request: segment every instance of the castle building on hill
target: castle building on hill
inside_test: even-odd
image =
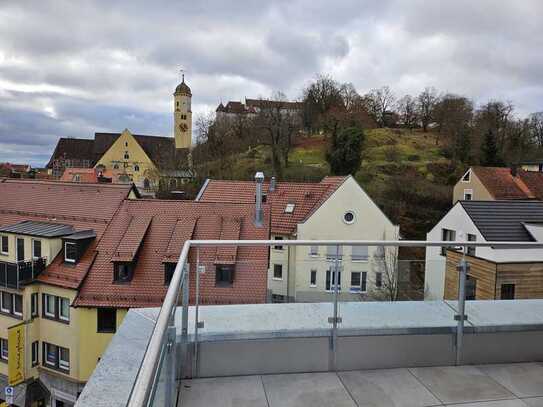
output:
[[[47,166],[48,170],[54,178],[61,178],[66,168],[98,168],[102,171],[111,171],[121,175],[117,178],[126,182],[132,182],[144,192],[156,191],[161,185],[173,190],[194,178],[190,162],[190,150],[192,146],[192,122],[191,101],[192,95],[190,87],[186,84],[183,76],[181,83],[177,86],[173,95],[174,108],[173,117],[174,128],[172,137],[133,134],[127,128],[121,133],[94,133],[94,139],[72,138],[60,138]],[[75,175],[77,181],[77,171],[72,171]]]
[[[245,98],[245,104],[239,101],[230,101],[224,106],[221,102],[216,109],[216,119],[233,118],[243,116],[251,118],[255,116],[264,108],[273,108],[278,109],[285,114],[297,114],[302,112],[303,108],[303,102],[278,101],[263,99],[251,99]]]

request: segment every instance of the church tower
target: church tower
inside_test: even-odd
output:
[[[189,86],[184,82],[184,73],[182,76],[182,82],[177,86],[173,95],[174,97],[174,133],[176,149],[190,149],[192,146],[192,122],[191,99],[192,95]]]

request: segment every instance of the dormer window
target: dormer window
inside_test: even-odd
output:
[[[235,269],[234,265],[216,265],[216,286],[223,287],[232,287],[234,279]]]
[[[73,264],[77,263],[84,254],[91,241],[95,239],[96,235],[93,230],[82,230],[63,237],[64,253],[64,259],[65,263],[69,263]]]
[[[170,283],[173,277],[177,263],[164,263],[164,285],[168,286]]]
[[[123,262],[121,263],[115,263],[114,270],[114,282],[119,283],[127,283],[131,281],[133,277],[133,273],[134,265],[132,262]]]
[[[267,201],[267,194],[263,193],[262,196],[262,203],[266,203]],[[256,194],[255,196],[255,203],[256,201]]]
[[[0,254],[4,254],[5,255],[9,254],[9,243],[8,236],[4,235],[3,234],[0,238],[1,242],[0,243]]]
[[[77,259],[77,254],[78,252],[76,243],[70,242],[65,242],[65,248],[64,246],[65,252],[65,262],[72,263],[76,263]]]
[[[73,177],[73,182],[80,182],[81,180],[80,176],[79,174],[75,174]]]
[[[295,204],[293,203],[288,203],[285,208],[285,213],[293,213],[295,206]]]

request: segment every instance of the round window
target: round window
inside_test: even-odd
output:
[[[353,212],[352,211],[348,211],[344,214],[343,218],[344,222],[348,224],[352,224],[354,222],[355,218],[355,216]]]

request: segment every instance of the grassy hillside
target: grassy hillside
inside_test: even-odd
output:
[[[443,156],[433,134],[397,129],[374,129],[365,131],[365,139],[362,164],[359,170],[354,176],[362,186],[393,221],[400,224],[403,238],[424,239],[426,233],[448,209],[451,205],[452,185],[462,169],[453,168],[449,160]],[[296,181],[317,181],[331,172],[325,158],[327,143],[324,136],[318,135],[297,140],[289,155],[289,164],[285,171],[285,179]],[[269,148],[265,146],[258,146],[245,152],[212,165],[210,173],[216,178],[251,179],[256,171],[264,171],[267,176],[272,173]]]

